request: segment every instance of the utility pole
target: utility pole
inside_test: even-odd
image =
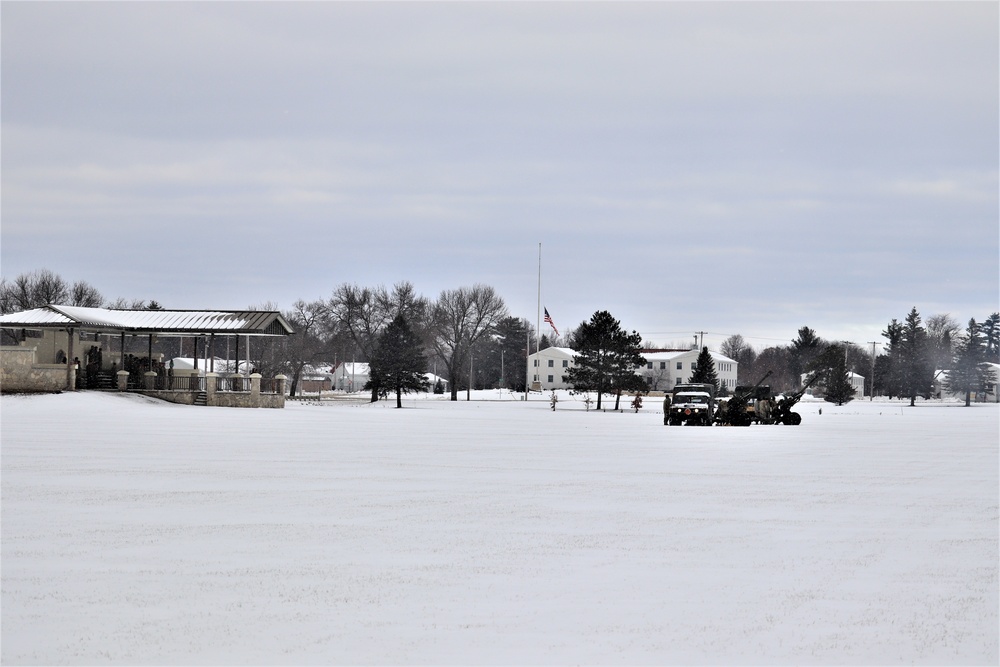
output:
[[[469,386],[467,390],[467,401],[471,401],[471,391],[473,383],[473,355],[470,351],[469,370]]]
[[[873,400],[874,394],[874,387],[875,357],[875,349],[876,345],[880,345],[882,344],[874,341],[869,341],[868,344],[872,345],[871,366],[871,377],[870,398],[870,402],[874,401]]]
[[[708,332],[700,331],[699,332],[695,332],[698,338],[698,349],[701,350],[703,346],[703,336]]]

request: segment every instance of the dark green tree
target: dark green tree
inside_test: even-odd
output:
[[[493,376],[503,388],[508,388],[514,391],[523,392],[525,388],[527,342],[532,329],[528,321],[522,318],[506,317],[499,320],[495,328],[493,339],[494,343],[491,361],[494,372]]]
[[[345,283],[337,287],[325,305],[329,314],[328,327],[347,334],[354,343],[354,350],[360,359],[370,361],[381,335],[397,315],[403,315],[411,329],[421,331],[426,327],[429,305],[425,298],[417,294],[414,287],[408,282],[399,282],[390,290],[381,285],[375,288],[362,287],[358,285]],[[371,398],[373,402],[379,397],[373,391]]]
[[[715,393],[719,394],[719,381],[713,359],[707,347],[703,347],[696,360],[695,365],[690,380],[693,383],[701,383],[712,384],[715,388]]]
[[[813,372],[822,372],[826,379],[824,401],[835,403],[839,406],[853,399],[856,392],[851,383],[848,371],[846,347],[832,343],[813,366]]]
[[[422,348],[420,338],[412,332],[403,315],[397,315],[379,338],[378,344],[370,360],[370,378],[364,389],[374,391],[378,397],[385,398],[391,392],[396,394],[396,408],[402,408],[401,396],[405,393],[427,390],[426,370],[427,364]]]
[[[798,330],[796,339],[791,342],[791,373],[794,377],[797,384],[800,377],[825,347],[825,342],[810,327],[804,326]]]
[[[574,366],[567,371],[566,381],[578,391],[597,391],[597,409],[601,408],[602,394],[614,392],[616,396],[615,409],[618,409],[621,391],[640,390],[639,385],[644,383],[635,370],[646,363],[641,354],[641,337],[637,332],[626,333],[608,311],[599,311],[594,313],[589,322],[582,323],[575,333],[574,340],[578,354]]]
[[[990,315],[980,326],[984,339],[986,361],[996,363],[1000,363],[1000,313],[995,312]]]
[[[902,372],[903,368],[902,355],[903,325],[893,318],[881,335],[888,340],[885,349],[885,354],[879,356],[876,360],[876,374],[878,381],[876,388],[879,392],[891,398],[902,395],[903,389]]]
[[[982,327],[976,323],[974,319],[970,319],[964,334],[959,338],[952,367],[948,375],[947,384],[950,391],[965,394],[965,405],[970,407],[972,394],[984,390],[987,384],[993,381],[992,370],[986,365],[986,345],[985,338],[982,333]]]
[[[933,370],[929,362],[926,332],[921,322],[921,317],[914,306],[902,325],[902,337],[900,341],[900,352],[899,361],[901,365],[899,375],[900,385],[900,395],[909,398],[911,407],[915,405],[915,400],[918,395],[929,399],[933,378]]]

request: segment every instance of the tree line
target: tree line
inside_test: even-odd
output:
[[[872,353],[853,342],[824,340],[810,327],[801,327],[789,345],[768,347],[758,352],[739,335],[728,337],[720,347],[720,353],[737,361],[739,380],[750,384],[769,369],[773,371],[770,382],[782,391],[798,387],[803,374],[836,368],[839,379],[841,359],[845,370],[865,377],[865,391],[893,398],[908,398],[913,405],[917,397],[932,398],[936,380],[950,391],[965,395],[968,404],[973,394],[985,392],[988,386],[997,382],[986,363],[1000,363],[1000,314],[994,312],[979,322],[971,318],[964,329],[948,314],[930,316],[925,322],[914,306],[902,321],[892,318],[881,333],[883,340],[869,343],[874,348],[881,348],[881,353]]]
[[[536,333],[527,319],[511,316],[501,296],[490,286],[480,284],[443,291],[433,300],[419,294],[410,282],[400,282],[390,288],[344,283],[334,288],[328,298],[309,301],[300,300],[281,313],[297,333],[287,338],[253,339],[247,353],[261,374],[288,374],[294,396],[306,368],[315,364],[346,361],[366,362],[371,366],[369,389],[372,400],[422,387],[426,371],[447,379],[452,401],[464,390],[501,387],[522,392],[527,387],[527,350]],[[848,371],[865,377],[865,391],[892,397],[931,397],[936,371],[948,370],[947,388],[970,397],[994,381],[984,362],[1000,362],[1000,314],[994,312],[979,323],[972,319],[963,330],[951,315],[934,315],[924,323],[915,306],[902,322],[892,318],[883,332],[882,354],[874,354],[852,342],[823,340],[813,329],[803,325],[790,343],[757,350],[739,334],[728,337],[718,351],[738,363],[738,383],[751,385],[770,370],[769,382],[776,392],[798,389],[803,374],[827,372],[826,392],[848,392]],[[602,309],[560,338],[541,337],[540,349],[559,343],[578,351],[577,362],[566,377],[575,388],[616,396],[616,408],[622,392],[644,390],[634,370],[642,365],[643,340],[637,332],[626,332],[608,311]],[[107,302],[98,290],[84,281],[70,283],[45,268],[20,275],[10,281],[0,277],[0,312],[9,313],[55,304],[126,309],[162,309],[157,301],[119,299]],[[695,377],[719,385],[707,347],[696,363]],[[279,310],[274,304],[262,304],[250,310]]]

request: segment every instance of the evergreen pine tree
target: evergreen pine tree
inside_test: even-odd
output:
[[[826,381],[824,400],[834,403],[840,406],[854,398],[855,390],[850,381],[845,353],[839,345],[830,345],[829,354],[825,355],[828,361],[828,365],[825,371]]]
[[[953,365],[948,375],[947,386],[953,392],[965,394],[965,406],[971,406],[971,393],[983,390],[988,382],[992,382],[992,372],[986,364],[986,345],[981,326],[976,323],[974,319],[970,319],[965,333],[960,339],[957,346]]]
[[[796,339],[791,342],[790,350],[791,354],[791,371],[796,383],[800,376],[813,362],[822,351],[825,343],[809,326],[803,326],[798,330]]]
[[[403,393],[427,390],[426,369],[426,361],[419,338],[413,333],[402,315],[397,315],[379,339],[377,347],[370,360],[370,380],[365,386],[365,390],[371,390],[379,397],[385,398],[391,392],[395,392],[397,408],[402,408],[401,397]]]
[[[707,347],[703,347],[696,360],[694,368],[689,382],[711,384],[714,386],[716,396],[719,392],[719,381],[713,359]]]
[[[980,326],[981,333],[984,337],[985,353],[985,360],[989,362],[1000,363],[1000,313],[995,312],[988,317]]]
[[[900,354],[899,361],[901,365],[899,376],[901,384],[899,395],[910,398],[910,405],[915,406],[915,399],[918,395],[928,398],[930,394],[933,377],[933,369],[929,366],[926,333],[917,310],[914,306],[902,325],[902,336],[900,342]]]
[[[902,369],[901,353],[903,332],[903,326],[894,318],[889,323],[882,334],[888,341],[884,355],[880,355],[876,360],[876,370],[880,380],[879,387],[882,393],[890,398],[901,395],[902,389],[901,373]]]
[[[627,391],[642,393],[648,391],[648,385],[645,379],[635,371],[646,364],[646,360],[641,354],[641,336],[636,332],[626,333],[623,329],[617,336],[612,369],[612,385],[616,395],[615,410],[619,409],[622,392]]]
[[[635,378],[641,379],[634,371],[646,362],[641,355],[641,337],[635,332],[629,334],[622,330],[619,322],[608,311],[599,311],[594,313],[589,322],[582,323],[575,333],[574,342],[578,353],[573,367],[569,368],[565,379],[576,391],[597,391],[597,410],[601,408],[602,394],[614,391],[620,400],[621,391],[637,387]]]

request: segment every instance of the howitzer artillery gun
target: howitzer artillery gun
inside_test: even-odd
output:
[[[786,395],[779,399],[771,412],[771,423],[775,424],[794,425],[799,425],[801,422],[801,414],[790,411],[801,399],[807,389],[821,377],[821,373],[815,373],[805,384],[800,390]]]
[[[720,410],[720,414],[717,420],[721,425],[744,426],[750,426],[754,416],[747,412],[747,400],[754,395],[758,387],[773,373],[769,370],[758,382],[751,386],[738,388]]]

